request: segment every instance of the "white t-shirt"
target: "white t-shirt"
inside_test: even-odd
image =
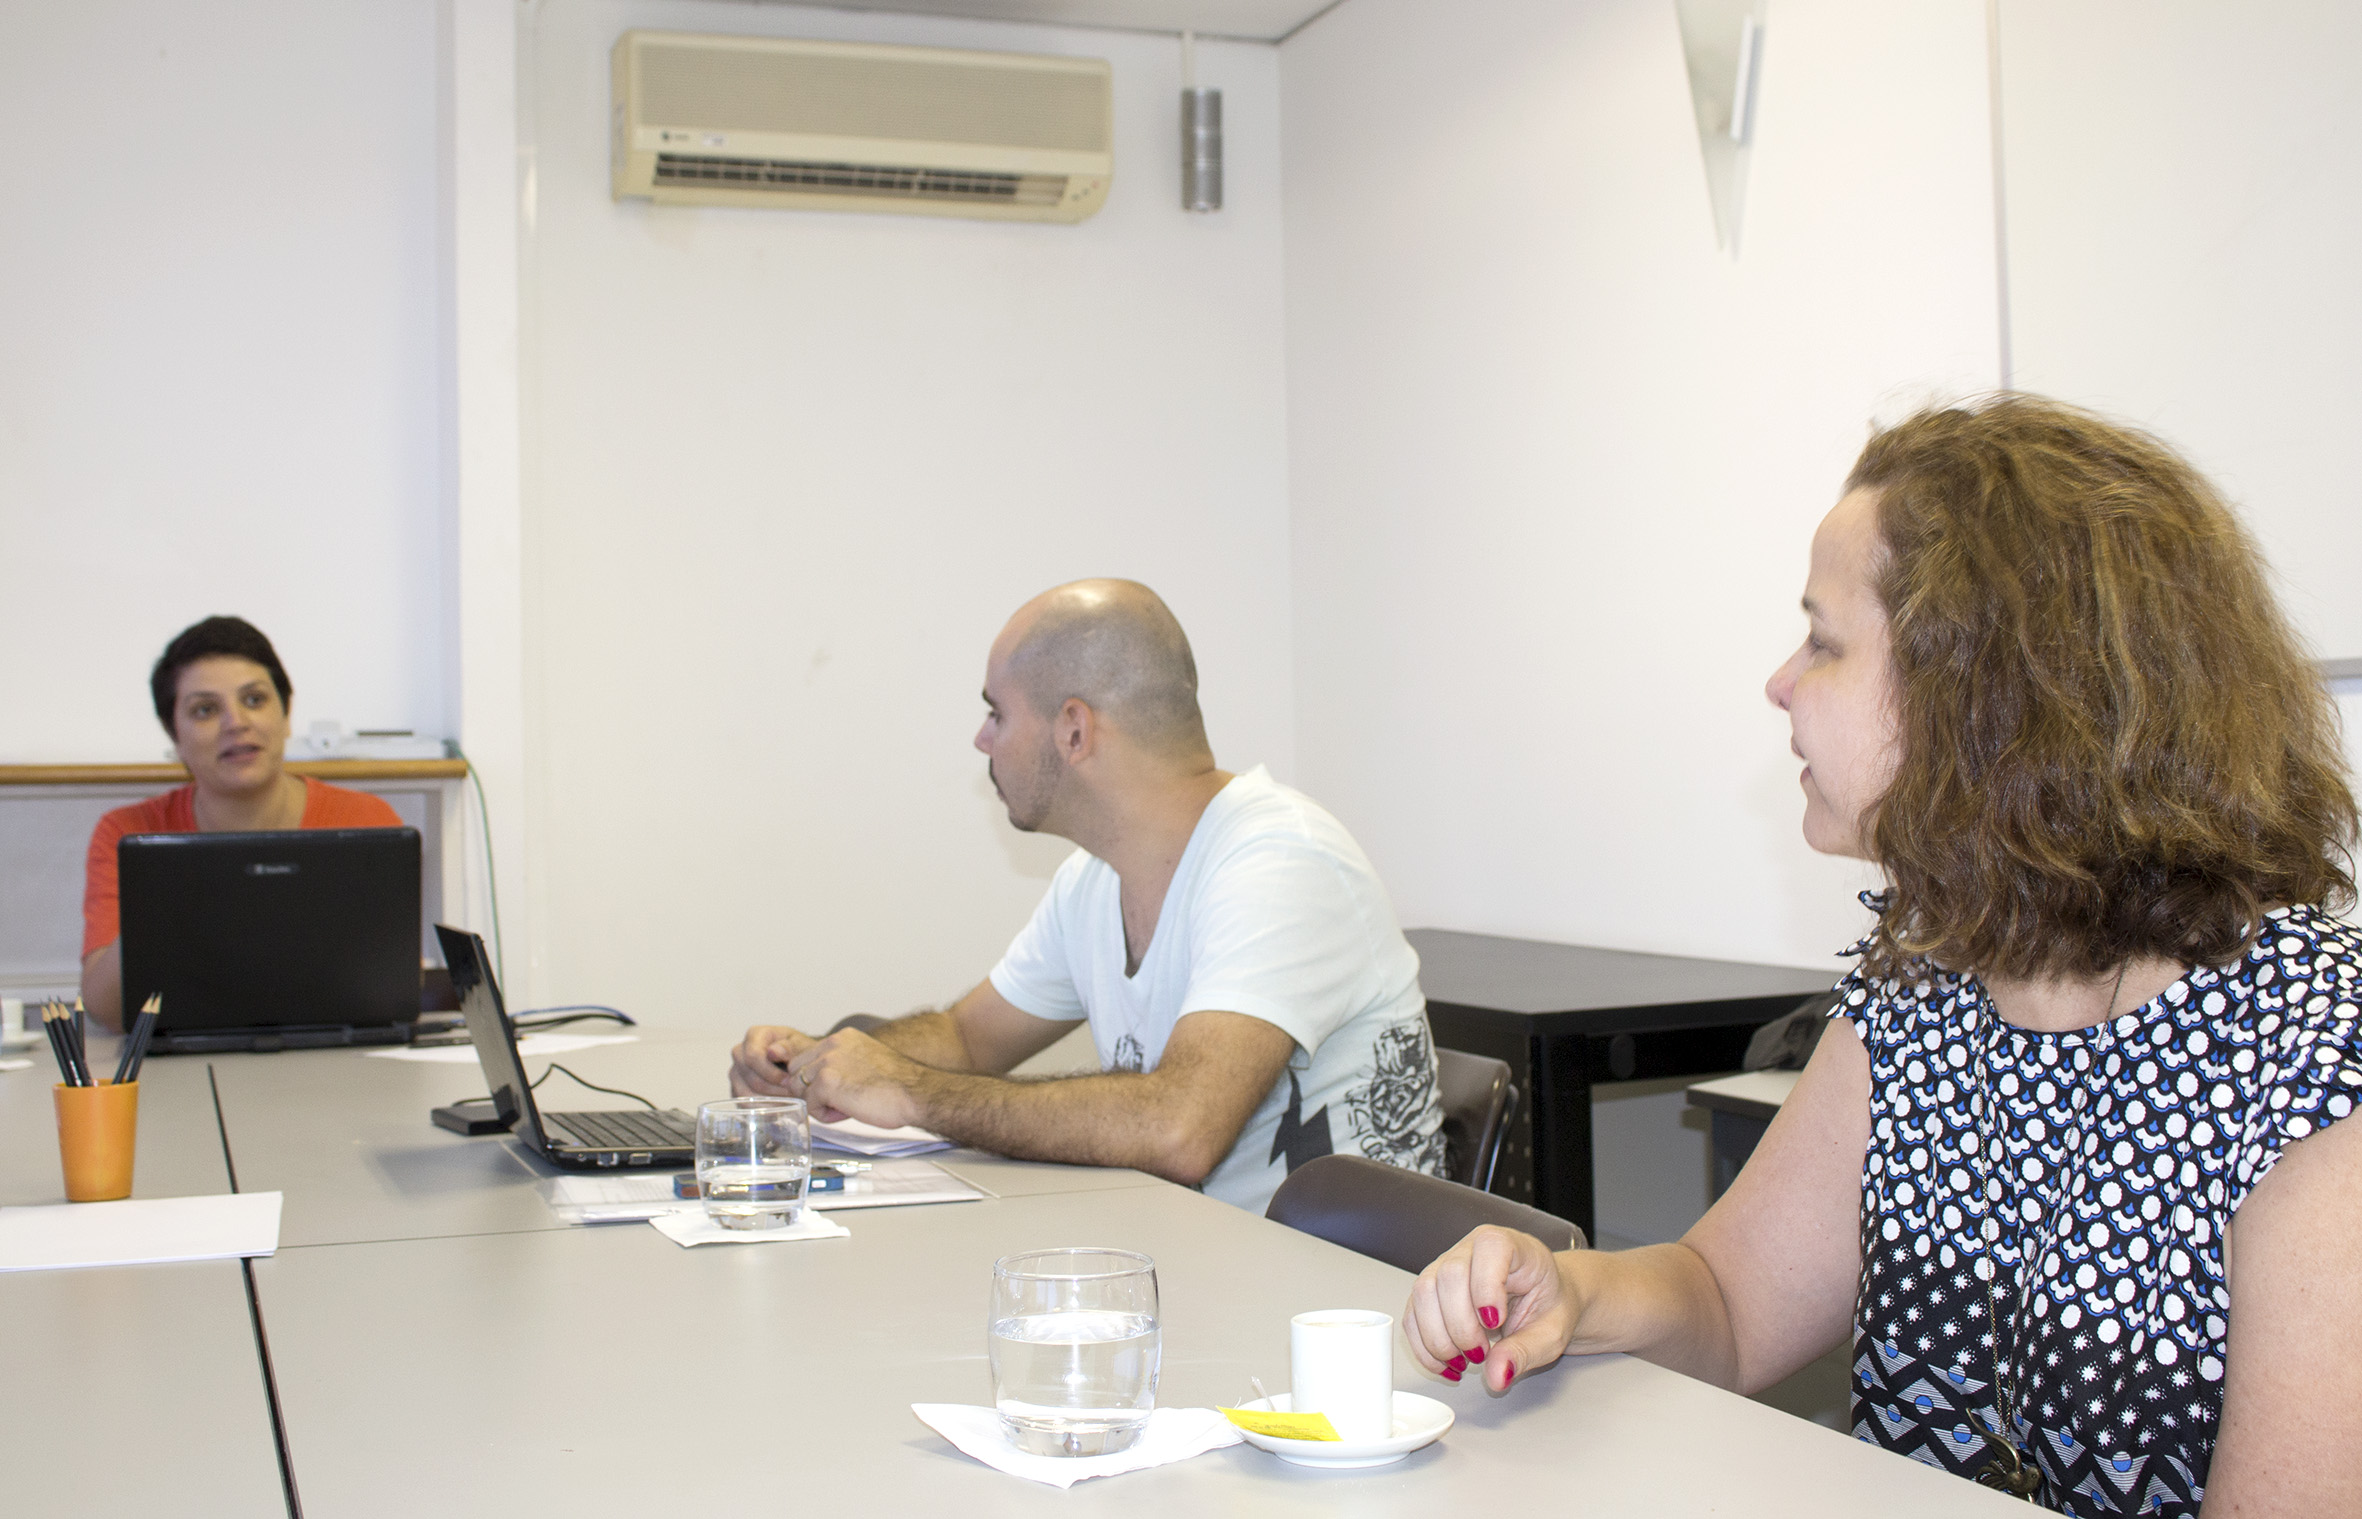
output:
[[[990,977],[999,994],[1028,1015],[1061,1022],[1088,1018],[1104,1071],[1155,1069],[1176,1021],[1190,1012],[1220,1010],[1261,1018],[1296,1040],[1289,1064],[1202,1190],[1260,1213],[1289,1169],[1329,1152],[1363,1155],[1410,1169],[1441,1175],[1445,1149],[1433,1051],[1413,952],[1366,857],[1334,817],[1260,768],[1234,777],[1210,802],[1195,828],[1164,899],[1154,935],[1136,976],[1127,976],[1118,876],[1109,865],[1080,849],[1061,866],[1044,900]]]

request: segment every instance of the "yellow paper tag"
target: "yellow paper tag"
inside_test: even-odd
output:
[[[1341,1439],[1324,1413],[1296,1413],[1220,1408],[1220,1412],[1232,1423],[1243,1430],[1271,1437],[1297,1440],[1337,1442]]]

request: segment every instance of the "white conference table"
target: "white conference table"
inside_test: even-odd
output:
[[[911,1402],[988,1402],[983,1330],[991,1261],[1011,1250],[1094,1243],[1144,1251],[1158,1260],[1165,1340],[1160,1402],[1175,1407],[1247,1398],[1249,1375],[1285,1387],[1289,1314],[1344,1305],[1400,1312],[1409,1275],[1138,1172],[1020,1164],[958,1152],[940,1162],[995,1195],[983,1202],[842,1212],[851,1239],[682,1249],[644,1224],[568,1228],[550,1217],[536,1187],[549,1174],[503,1137],[467,1139],[431,1127],[429,1107],[482,1089],[472,1067],[405,1063],[328,1050],[171,1063],[170,1085],[211,1064],[238,1186],[286,1193],[281,1251],[252,1265],[297,1491],[305,1515],[645,1515],[653,1507],[769,1511],[1035,1513],[1051,1502],[1078,1514],[1195,1515],[1221,1508],[1388,1516],[1575,1502],[1585,1514],[2000,1515],[2007,1499],[1741,1398],[1620,1355],[1574,1360],[1534,1374],[1505,1400],[1425,1378],[1403,1360],[1398,1384],[1450,1402],[1459,1421],[1442,1442],[1389,1467],[1334,1473],[1297,1469],[1246,1445],[1057,1493],[969,1461],[914,1418]],[[638,1042],[557,1056],[589,1079],[683,1108],[719,1093],[727,1033],[650,1032]],[[182,1481],[271,1452],[266,1414],[261,1434],[225,1432],[221,1450],[179,1470]],[[622,1106],[559,1075],[537,1094],[551,1108]],[[175,1348],[173,1363],[192,1369],[233,1356],[224,1344]],[[131,1384],[175,1397],[145,1373]]]
[[[0,1273],[0,1381],[9,1391],[0,1419],[0,1511],[12,1515],[97,1514],[255,1515],[285,1512],[281,1473],[244,1275],[238,1263],[217,1261],[83,1270]],[[143,1069],[134,1195],[143,1198],[215,1194],[230,1190],[205,1065],[159,1060]],[[51,1091],[56,1071],[45,1045],[33,1048],[34,1068],[0,1073],[0,1206],[64,1202]],[[113,1041],[92,1041],[104,1067],[112,1066]]]

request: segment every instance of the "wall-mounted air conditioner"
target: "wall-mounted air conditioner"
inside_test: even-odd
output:
[[[1112,99],[1110,66],[1105,60],[631,30],[613,48],[613,194],[665,202],[894,212],[1076,223],[1100,209],[1111,177]]]

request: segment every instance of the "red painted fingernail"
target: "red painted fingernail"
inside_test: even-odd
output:
[[[1465,1369],[1468,1361],[1464,1355],[1455,1355],[1446,1365],[1446,1369],[1450,1374],[1457,1375]]]
[[[1485,1358],[1485,1351],[1480,1347],[1473,1347],[1466,1352],[1467,1361],[1472,1364],[1482,1364]]]
[[[1441,1374],[1445,1379],[1456,1383],[1461,1380],[1461,1372],[1447,1365]]]
[[[1504,1362],[1503,1388],[1506,1389],[1516,1374],[1515,1362]]]
[[[1487,1329],[1497,1329],[1501,1322],[1500,1311],[1488,1305],[1479,1309],[1479,1318]]]

